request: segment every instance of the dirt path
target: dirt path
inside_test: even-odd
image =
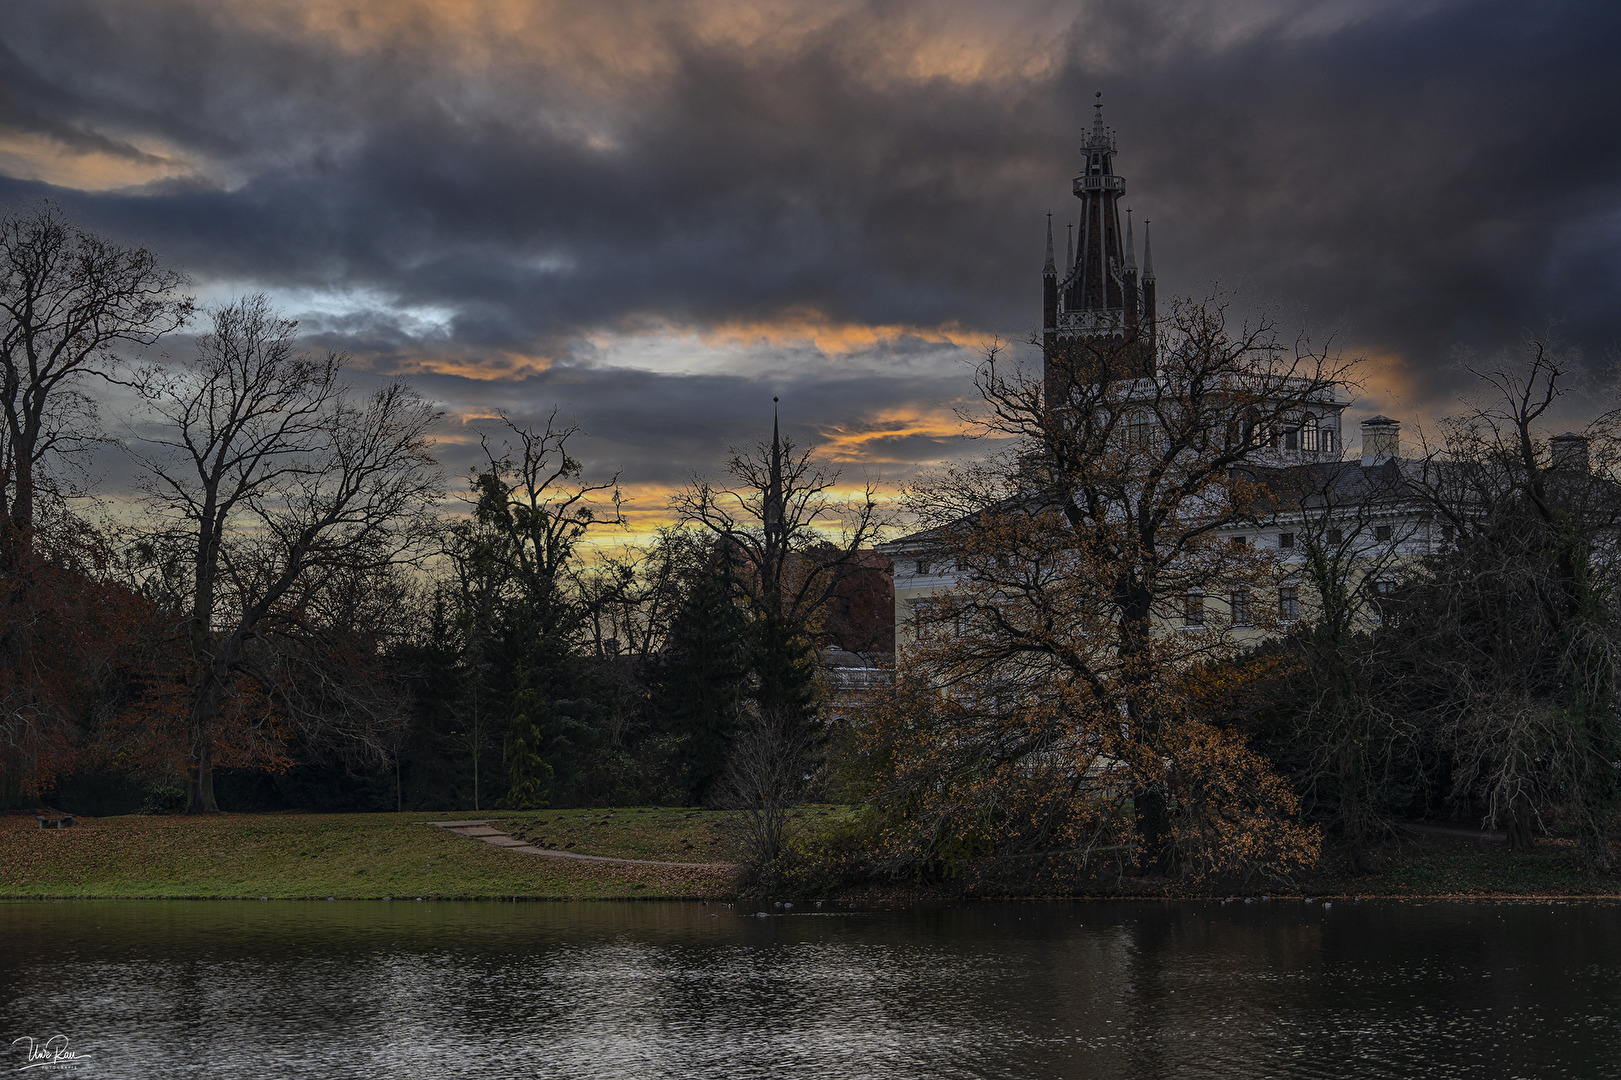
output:
[[[485,820],[446,821],[426,822],[428,824],[514,852],[545,857],[589,862],[708,870],[730,868],[728,863],[700,863],[665,861],[585,855],[563,850],[540,848],[494,828]]]

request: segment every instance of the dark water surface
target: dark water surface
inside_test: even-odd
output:
[[[0,902],[0,1074],[25,1063],[12,1038],[64,1036],[79,1060],[23,1075],[61,1077],[720,1077],[913,1078],[954,1077],[1621,1077],[1621,907],[1612,904],[1306,903],[1043,903],[884,911],[796,910],[763,918],[713,905],[394,902]]]

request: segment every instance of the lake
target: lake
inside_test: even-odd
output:
[[[1621,1076],[1621,906],[1605,903],[1300,902],[1038,903],[885,910],[784,909],[689,903],[458,903],[396,902],[0,902],[0,1071],[19,1067],[51,1037],[77,1057],[30,1074],[58,1077],[430,1077],[733,1078],[1592,1077]]]

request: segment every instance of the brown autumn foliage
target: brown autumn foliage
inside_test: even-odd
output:
[[[1281,342],[1267,324],[1230,328],[1220,305],[1181,303],[1161,329],[1162,352],[1152,379],[1042,379],[992,352],[979,372],[983,428],[1010,449],[914,486],[911,506],[928,525],[932,561],[948,567],[957,584],[914,608],[913,642],[899,662],[918,683],[897,698],[872,736],[885,745],[881,804],[895,806],[893,866],[927,867],[977,855],[1007,858],[1060,854],[1082,865],[1105,852],[1149,875],[1187,879],[1221,873],[1286,876],[1316,858],[1318,833],[1300,824],[1295,796],[1259,755],[1201,710],[1188,673],[1237,654],[1244,634],[1278,625],[1276,554],[1227,540],[1222,530],[1257,519],[1270,497],[1249,466],[1265,461],[1266,431],[1292,422],[1344,378],[1345,365],[1306,342]],[[1121,343],[1073,345],[1087,355],[1044,358],[1077,371],[1137,370]],[[1048,400],[1048,386],[1063,387],[1063,400]],[[932,732],[914,741],[911,723]]]
[[[160,766],[165,754],[164,739],[149,721],[173,686],[162,672],[169,660],[163,647],[157,610],[151,602],[115,579],[112,546],[104,534],[70,515],[53,499],[38,517],[11,580],[6,602],[0,605],[0,795],[7,806],[36,802],[58,780],[76,769],[108,765],[144,769]]]

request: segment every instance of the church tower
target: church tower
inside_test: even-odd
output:
[[[1071,381],[1152,377],[1155,371],[1155,284],[1146,219],[1142,272],[1137,265],[1130,209],[1126,210],[1123,234],[1120,202],[1125,193],[1125,179],[1114,172],[1115,136],[1103,123],[1101,95],[1099,91],[1092,128],[1081,149],[1082,167],[1071,188],[1080,203],[1079,220],[1071,224],[1063,268],[1056,265],[1050,214],[1043,280],[1043,332],[1045,379],[1049,402],[1061,399]]]

